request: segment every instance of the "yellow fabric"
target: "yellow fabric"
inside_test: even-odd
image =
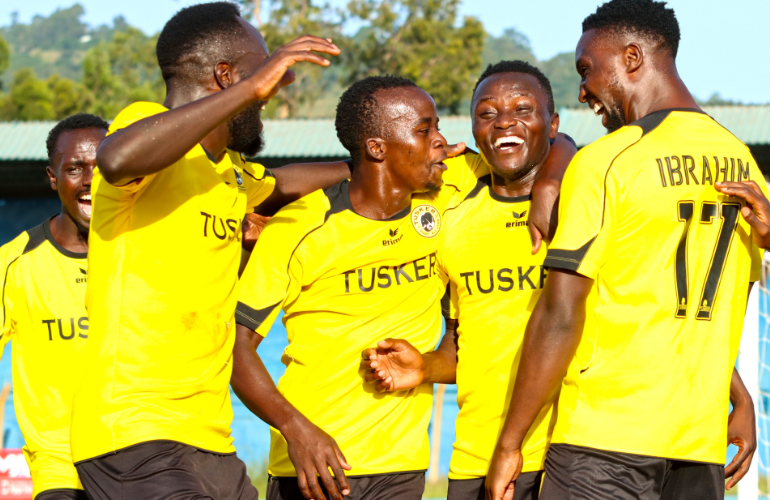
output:
[[[428,429],[432,405],[433,386],[427,384],[409,391],[381,394],[364,382],[359,371],[361,352],[388,337],[405,338],[424,353],[434,349],[441,333],[440,298],[445,290],[435,263],[445,209],[461,196],[462,190],[475,185],[475,177],[469,169],[451,167],[444,174],[445,187],[438,193],[414,195],[411,206],[390,220],[370,220],[353,212],[348,195],[348,180],[325,191],[317,191],[280,210],[265,227],[242,277],[236,321],[265,336],[282,308],[289,344],[281,358],[287,368],[277,387],[295,407],[335,439],[352,467],[351,476],[407,471],[426,470],[429,462]],[[275,476],[296,476],[281,433],[272,428],[269,473]]]
[[[33,497],[44,491],[54,489],[83,489],[72,461],[69,444],[72,396],[82,375],[84,346],[90,330],[84,304],[87,266],[86,255],[66,251],[51,236],[48,219],[43,224],[23,233],[0,249],[0,270],[3,274],[0,351],[7,342],[12,341],[12,365],[15,411],[25,441],[24,452],[33,479]]]
[[[741,333],[749,284],[760,277],[762,252],[753,245],[750,226],[740,217],[738,200],[717,193],[712,183],[724,180],[755,179],[767,195],[766,183],[747,147],[705,114],[689,111],[663,111],[614,132],[580,151],[568,169],[562,187],[558,228],[545,265],[575,271],[595,280],[588,299],[584,334],[562,385],[553,442],[584,446],[603,450],[722,464],[725,458],[729,387]],[[713,260],[715,278],[723,277],[716,287],[704,286]],[[726,253],[717,250],[718,235],[723,234]],[[704,291],[717,290],[713,300]],[[720,255],[725,256],[724,265],[718,265]],[[676,260],[681,242],[680,265]]]
[[[274,180],[261,165],[247,164],[237,153],[229,152],[218,164],[214,164],[198,144],[179,161],[159,172],[119,188],[108,184],[96,169],[93,181],[93,210],[88,261],[91,276],[85,300],[91,323],[91,338],[87,346],[88,367],[84,382],[74,398],[72,448],[76,463],[135,444],[158,439],[172,440],[214,452],[234,452],[230,431],[232,412],[229,393],[234,326],[233,316],[237,298],[237,274],[241,253],[241,222],[245,214],[272,192]],[[150,103],[135,103],[120,113],[110,127],[111,133],[149,115],[165,112],[165,107]]]
[[[503,198],[492,192],[488,175],[479,180],[478,188],[456,209],[446,211],[444,240],[439,250],[439,266],[449,277],[450,317],[458,319],[457,400],[460,408],[455,427],[456,438],[449,471],[449,479],[472,479],[486,476],[489,465],[510,400],[519,363],[525,328],[545,281],[546,274],[543,264],[546,254],[545,247],[533,256],[527,224],[531,197]],[[554,421],[552,398],[524,440],[522,451],[524,459],[523,472],[543,470],[546,450]]]

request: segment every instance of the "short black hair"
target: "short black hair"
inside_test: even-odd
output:
[[[226,56],[222,51],[231,47],[231,43],[245,34],[244,30],[239,21],[241,17],[239,7],[233,3],[221,1],[194,5],[182,9],[173,16],[165,25],[159,36],[156,47],[156,54],[163,77],[166,81],[180,74],[189,74],[199,73],[212,58]]]
[[[667,3],[662,1],[646,0],[611,0],[597,8],[596,12],[585,18],[582,24],[583,32],[593,29],[607,31],[611,33],[633,33],[641,35],[660,43],[662,47],[670,50],[672,57],[676,57],[681,36],[679,25],[673,9],[666,7]]]
[[[49,162],[53,165],[53,158],[56,148],[58,140],[61,134],[67,131],[94,128],[107,130],[110,126],[105,120],[92,114],[80,113],[68,117],[57,123],[50,131],[46,140],[46,145]]]
[[[495,74],[506,73],[517,73],[528,74],[536,78],[541,89],[546,93],[548,110],[552,115],[555,111],[555,106],[552,88],[550,81],[541,70],[525,61],[519,60],[510,61],[504,60],[494,64],[490,64],[479,77],[474,88],[473,93],[474,98],[479,85],[487,78]],[[471,105],[471,110],[473,110],[473,99]]]
[[[378,136],[383,136],[385,132],[382,127],[382,120],[377,110],[378,106],[376,94],[381,91],[391,89],[407,87],[418,87],[413,81],[399,76],[387,75],[367,77],[354,83],[342,94],[336,110],[335,125],[338,139],[349,152],[354,162],[360,161],[362,157],[362,143],[367,137]]]

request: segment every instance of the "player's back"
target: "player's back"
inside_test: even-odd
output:
[[[547,266],[575,271],[596,281],[588,300],[583,338],[563,384],[554,441],[613,451],[717,463],[724,461],[729,384],[739,342],[749,283],[759,278],[760,252],[753,245],[749,226],[740,216],[740,203],[715,191],[714,182],[729,180],[758,180],[765,190],[763,179],[747,147],[710,117],[694,110],[663,110],[650,115],[590,145],[578,154],[565,177],[560,210],[560,226],[546,259]]]

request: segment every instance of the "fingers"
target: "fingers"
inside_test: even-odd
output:
[[[307,477],[304,470],[297,470],[298,474],[297,479],[299,488],[303,496],[304,497],[309,500],[314,500],[314,494],[311,490],[308,483]],[[321,499],[325,497],[322,495],[316,498]],[[312,477],[315,477],[314,473]]]
[[[446,145],[444,148],[447,154],[450,158],[460,155],[466,150],[466,144],[463,142],[451,145]]]
[[[743,207],[741,210],[741,214],[743,218],[747,221],[752,228],[757,231],[758,235],[763,238],[767,237],[770,232],[770,227],[757,217],[754,211],[753,211],[748,207]]]
[[[754,455],[754,450],[748,456],[742,463],[740,467],[727,484],[726,489],[730,489],[738,483],[747,473],[749,469]]]
[[[335,464],[336,462],[336,457],[326,457],[326,463],[319,463],[317,467],[320,479],[327,492],[328,492],[332,500],[343,500],[342,494],[340,492],[337,484],[331,474],[330,474],[328,465]],[[324,498],[323,496],[315,498]]]
[[[340,49],[329,39],[325,39],[311,35],[304,35],[279,48],[276,52],[283,51],[312,51],[324,53],[335,56],[340,54]]]
[[[732,443],[739,447],[738,451],[732,461],[725,468],[725,478],[731,477],[730,481],[725,485],[728,490],[737,484],[746,474],[749,470],[755,449],[746,445],[741,439]]]
[[[767,201],[758,185],[753,181],[748,181],[746,182],[718,182],[715,186],[717,190],[724,194],[741,198],[754,207],[757,208],[758,205],[767,205]]]
[[[530,224],[528,227],[532,244],[532,255],[536,255],[539,251],[541,247],[542,241],[543,240],[542,235],[538,228],[534,224]]]
[[[362,358],[365,360],[375,360],[377,356],[377,352],[376,349],[368,348],[362,351]]]

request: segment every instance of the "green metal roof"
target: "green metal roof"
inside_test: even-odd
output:
[[[260,156],[276,158],[307,157],[345,157],[348,153],[337,140],[333,119],[296,119],[292,120],[264,120],[266,145]],[[47,159],[45,141],[48,132],[56,122],[0,122],[0,161],[18,161],[22,160],[43,161]],[[719,106],[703,107],[706,112],[745,143],[749,145],[770,145],[770,105],[756,106]],[[561,109],[560,114],[560,131],[570,134],[581,148],[604,135],[605,131],[597,117],[589,109]],[[441,131],[450,143],[463,141],[471,147],[475,147],[471,131],[470,118],[463,116],[441,117],[440,125]]]

